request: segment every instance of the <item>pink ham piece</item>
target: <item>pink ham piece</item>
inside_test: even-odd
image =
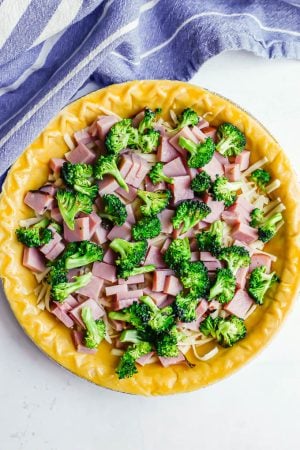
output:
[[[108,239],[107,238],[108,230],[104,229],[101,225],[98,227],[97,227],[91,239],[92,241],[93,242],[99,245],[103,244],[103,243],[107,242]]]
[[[149,170],[150,170],[150,166],[146,160],[133,153],[132,155],[132,159],[134,167],[137,167],[139,164],[139,167],[135,173],[134,177],[131,177],[129,182],[128,183],[134,187],[138,188],[140,186]]]
[[[43,215],[49,208],[50,210],[53,205],[54,200],[51,195],[45,192],[39,191],[28,191],[24,199],[24,203],[31,208],[38,214]]]
[[[153,192],[157,190],[162,190],[166,189],[166,184],[165,182],[161,182],[154,185],[151,181],[149,177],[147,176],[146,176],[144,181],[145,183],[145,190],[150,191],[148,192]]]
[[[79,143],[77,147],[73,150],[70,151],[66,156],[69,162],[73,163],[85,163],[90,164],[95,162],[96,158],[96,154],[91,150],[84,144],[83,143]]]
[[[173,217],[174,213],[174,211],[169,209],[165,209],[159,214],[159,218],[161,223],[162,233],[171,234],[173,229],[173,225],[171,219]]]
[[[131,160],[132,161],[132,165],[129,171],[125,177],[125,182],[134,187],[135,179],[140,168],[140,158],[132,158],[133,154],[129,154],[131,155],[127,155]]]
[[[222,267],[222,263],[218,260],[217,259],[214,261],[204,261],[203,260],[204,264],[209,272],[213,272],[217,269]]]
[[[245,319],[245,317],[248,311],[253,304],[253,301],[249,296],[246,291],[242,290],[243,289],[238,289],[235,295],[231,301],[229,303],[224,306],[224,309],[231,314],[232,314],[242,319]]]
[[[23,252],[23,262],[22,260],[23,266],[24,266],[34,272],[43,272],[46,268],[45,261],[44,257],[38,249],[33,247],[29,248],[30,247],[24,247]]]
[[[74,322],[72,319],[66,312],[62,306],[62,305],[56,303],[56,304],[52,306],[51,311],[67,328],[69,328],[73,327],[74,323]]]
[[[167,276],[165,282],[163,292],[169,295],[175,296],[181,291],[183,287],[178,278],[172,275],[168,275],[170,276]]]
[[[130,277],[126,280],[120,278],[118,279],[118,283],[121,285],[125,284],[128,285],[144,283],[145,279],[144,274],[139,274]]]
[[[182,160],[180,157],[178,157],[164,165],[163,171],[166,176],[170,177],[174,177],[187,175],[187,172]]]
[[[162,136],[161,139],[160,144],[157,151],[157,159],[158,161],[167,163],[171,161],[177,157],[179,155],[177,151],[169,141],[167,137]]]
[[[209,137],[213,139],[214,143],[216,140],[216,135],[217,131],[215,127],[207,126],[209,127],[203,127],[201,130],[207,139]]]
[[[123,284],[121,285],[116,285],[108,286],[105,288],[105,292],[106,296],[110,296],[115,295],[118,293],[121,295],[125,295],[128,290],[127,284]]]
[[[257,240],[258,238],[258,234],[257,230],[243,223],[240,223],[233,228],[232,233],[232,237],[234,240],[238,240],[244,243],[249,244]]]
[[[90,227],[89,218],[87,217],[83,217],[75,219],[75,226],[74,230],[70,230],[67,226],[65,222],[63,225],[64,227],[64,239],[68,242],[78,242],[84,240],[89,240],[90,238]]]
[[[262,266],[266,266],[266,272],[269,273],[271,269],[272,260],[270,256],[260,253],[253,253],[251,260],[250,269],[249,267],[250,272],[256,268],[257,267]]]
[[[167,238],[162,246],[160,250],[161,253],[164,254],[168,248],[171,242],[171,239],[169,238]]]
[[[82,129],[84,130],[80,130],[74,133],[74,138],[77,144],[81,143],[84,144],[88,144],[92,142],[94,142],[92,138],[87,129]]]
[[[71,309],[78,305],[79,302],[76,299],[76,298],[71,295],[69,295],[64,301],[61,305],[64,307],[68,306],[67,307],[69,311]]]
[[[186,232],[181,234],[181,230],[180,228],[178,229],[174,229],[172,235],[173,239],[177,239],[179,236],[182,239],[186,237],[191,238],[193,237],[195,233],[194,229],[191,229]]]
[[[64,251],[65,247],[64,243],[60,242],[57,242],[53,247],[45,256],[48,260],[52,261],[54,260]]]
[[[213,157],[209,163],[204,166],[203,166],[202,170],[206,171],[210,176],[213,182],[216,178],[216,175],[220,175],[220,176],[224,175],[224,169],[222,164],[218,159],[214,153]]]
[[[161,268],[167,268],[167,267],[164,261],[161,253],[159,248],[154,246],[152,246],[150,245],[148,249],[144,265],[154,264],[158,269]]]
[[[169,139],[169,143],[183,156],[186,157],[186,150],[182,149],[179,144],[179,140],[180,136],[181,136],[192,141],[197,144],[199,142],[195,135],[189,127],[184,127],[177,133],[172,137]]]
[[[249,267],[243,267],[239,269],[238,270],[236,276],[236,283],[238,288],[243,289],[244,289],[246,284]]]
[[[251,256],[253,252],[253,249],[251,248],[246,244],[238,240],[236,240],[233,242],[233,246],[234,245],[240,246],[244,248],[248,251]]]
[[[198,128],[202,130],[202,129],[207,127],[209,126],[209,122],[203,118],[201,117],[200,116],[199,121],[197,125]]]
[[[55,221],[59,223],[62,223],[63,221],[63,219],[60,213],[59,208],[52,208],[50,212],[51,218]]]
[[[239,164],[240,170],[240,171],[244,171],[245,170],[249,167],[250,161],[250,151],[245,150],[242,152],[237,156],[236,155],[235,162],[237,164]]]
[[[198,251],[193,251],[195,252],[191,252],[191,260],[192,262],[197,261],[199,261],[200,257],[200,255]]]
[[[132,158],[132,154],[123,154],[121,157],[119,166],[119,170],[123,178],[127,178],[126,177],[130,171],[134,163],[133,159]]]
[[[210,223],[212,223],[220,219],[225,207],[223,201],[214,201],[210,195],[206,194],[204,197],[204,201],[211,209],[211,213],[206,217],[205,218],[205,222]]]
[[[112,249],[108,248],[104,255],[103,262],[110,264],[115,264],[116,255],[113,251]]]
[[[216,151],[214,154],[214,155],[219,162],[224,166],[229,164],[229,159],[226,157],[222,155],[218,152]]]
[[[82,296],[88,297],[95,300],[99,298],[101,290],[103,286],[104,280],[98,277],[93,275],[91,278],[90,282],[85,286],[76,291],[76,293],[81,295]]]
[[[143,295],[147,295],[151,297],[159,307],[166,302],[168,297],[167,294],[165,294],[161,292],[154,292],[149,288],[144,288],[143,291]]]
[[[135,289],[137,290],[126,291],[125,293],[119,292],[118,291],[115,295],[116,300],[122,300],[135,298],[133,299],[139,299],[142,295],[143,297],[143,290],[141,289]]]
[[[139,364],[139,365],[144,366],[150,363],[152,356],[153,358],[154,352],[150,352],[148,353],[147,354],[142,356],[135,361]]]
[[[74,308],[69,313],[71,317],[77,324],[83,328],[85,328],[85,326],[82,320],[81,316],[81,312],[83,307],[89,307],[91,310],[93,318],[96,320],[103,316],[104,315],[104,311],[102,307],[93,299],[87,299],[87,300],[80,304]]]
[[[100,225],[101,223],[101,219],[95,211],[94,210],[91,214],[87,215],[87,216],[89,220],[89,231],[91,237],[95,232],[96,230]]]
[[[102,115],[104,116],[100,116],[96,123],[97,123],[97,131],[99,136],[101,140],[104,140],[111,127],[116,123],[119,122],[119,118],[113,115],[106,115],[108,116]]]
[[[174,274],[173,270],[169,269],[165,269],[167,270],[156,270],[153,274],[153,280],[152,287],[152,291],[157,292],[162,292],[164,288],[166,279],[166,277],[170,275],[174,275]]]
[[[73,278],[73,277],[81,275],[80,274],[80,268],[76,268],[74,269],[70,269],[67,274],[67,277],[68,281],[74,281]]]
[[[169,367],[169,366],[181,363],[185,361],[185,358],[183,354],[182,353],[178,353],[180,354],[176,357],[158,357],[163,367]]]
[[[200,143],[201,141],[201,143],[205,141],[207,137],[203,132],[203,130],[200,130],[200,128],[196,126],[194,126],[193,128],[192,126],[192,131],[195,136]]]
[[[122,197],[125,201],[130,203],[134,201],[136,199],[137,195],[137,188],[134,187],[130,185],[128,185],[128,187],[129,191],[127,192],[123,189],[119,187],[115,190],[115,193]]]
[[[238,196],[236,202],[230,208],[230,210],[234,210],[234,206],[243,210],[249,213],[254,209],[253,205],[245,198],[242,196]]]
[[[45,255],[52,250],[55,245],[62,240],[62,238],[60,234],[58,233],[50,226],[51,227],[47,227],[51,230],[52,234],[52,239],[46,244],[40,247],[40,251]]]
[[[75,330],[73,330],[72,333],[72,337],[74,345],[77,351],[77,352],[82,353],[91,354],[95,354],[97,351],[97,349],[91,349],[85,346],[84,346],[83,342],[84,336],[83,332]]]
[[[113,310],[116,311],[122,310],[122,309],[130,307],[134,302],[138,302],[138,298],[134,298],[120,299],[119,300],[115,298],[112,305]]]
[[[191,190],[190,185],[191,181],[190,177],[187,175],[185,176],[180,176],[174,177],[174,184],[170,185],[170,188],[173,194],[173,200],[174,204],[178,203],[180,201],[194,198],[194,192]]]
[[[221,215],[221,219],[227,224],[230,226],[234,226],[239,224],[244,219],[235,211],[234,211],[224,210]]]
[[[239,181],[241,177],[240,168],[239,164],[226,164],[225,166],[224,164],[225,177],[231,182]]]
[[[107,235],[107,238],[111,241],[115,239],[116,238],[120,238],[125,240],[129,240],[131,236],[131,227],[132,225],[126,222],[121,226],[114,226]]]
[[[128,204],[127,206],[126,204],[127,220],[126,218],[127,223],[131,225],[135,223],[136,222],[134,213],[133,209],[132,204]]]
[[[117,278],[116,277],[116,266],[102,262],[96,262],[93,264],[92,273],[93,275],[101,278],[112,283],[116,282]]]
[[[115,179],[115,178],[110,175],[106,175],[103,180],[99,181],[98,182],[98,186],[99,194],[102,196],[106,194],[111,194],[115,192],[119,187],[119,185]]]
[[[51,158],[49,162],[50,169],[56,174],[58,174],[60,171],[63,165],[66,161],[65,159],[59,158]]]
[[[188,323],[180,322],[180,324],[184,324],[184,328],[194,331],[199,331],[199,327],[202,320],[204,319],[203,316],[208,309],[209,305],[209,303],[204,299],[202,299],[196,309],[196,320],[193,321]]]
[[[43,186],[39,189],[40,192],[44,192],[47,193],[52,196],[55,196],[56,193],[58,188],[52,184],[47,184]]]
[[[132,121],[132,125],[137,128],[144,117],[145,113],[143,109],[142,112],[141,110],[138,114],[137,113],[135,117],[133,117]]]

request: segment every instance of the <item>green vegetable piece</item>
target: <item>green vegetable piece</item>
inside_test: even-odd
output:
[[[171,198],[171,192],[168,190],[158,190],[154,192],[150,192],[141,190],[138,190],[137,193],[138,197],[145,203],[140,207],[141,213],[145,216],[155,216],[168,206]]]
[[[79,192],[74,192],[67,190],[61,189],[57,191],[56,196],[60,213],[69,229],[74,230],[75,228],[75,216],[79,213],[84,213],[89,214],[92,212],[92,208],[93,204],[92,199],[88,196]]]
[[[74,277],[74,281],[70,282],[64,282],[53,285],[51,289],[51,298],[54,300],[59,302],[63,302],[69,295],[83,287],[87,285],[90,281],[92,276],[92,272],[89,272],[83,275]]]
[[[211,178],[206,171],[203,170],[203,171],[196,175],[193,179],[191,183],[191,186],[192,190],[198,194],[202,194],[208,190],[211,186],[212,182]]]
[[[211,188],[214,200],[220,201],[224,201],[225,206],[228,207],[232,205],[236,201],[237,197],[236,191],[240,190],[242,186],[242,182],[237,181],[235,182],[229,182],[227,178],[223,176],[217,176]]]
[[[117,157],[113,155],[101,155],[98,159],[94,167],[94,177],[98,180],[102,180],[105,175],[109,175],[113,176],[121,188],[123,188],[127,193],[129,189],[117,166]]]
[[[232,273],[230,269],[217,269],[216,274],[216,279],[214,285],[211,287],[209,295],[209,300],[215,299],[221,303],[221,304],[225,304],[231,301],[234,296],[235,292],[236,284],[236,278]]]
[[[222,155],[226,157],[235,156],[239,154],[244,150],[246,143],[246,138],[244,134],[237,127],[230,123],[224,123],[218,126],[217,133],[218,142],[216,146],[216,150]]]
[[[115,225],[120,226],[124,224],[127,218],[127,211],[125,206],[117,196],[113,194],[105,194],[102,198],[104,206],[104,211],[98,214],[101,217],[107,219]]]
[[[228,267],[231,271],[233,275],[236,275],[238,269],[243,267],[247,267],[251,264],[251,259],[248,251],[244,247],[233,245],[232,246],[224,248],[219,252],[218,259],[222,260],[227,262]]]
[[[266,273],[266,266],[259,266],[252,271],[250,276],[249,283],[248,291],[250,295],[255,301],[257,303],[261,305],[264,303],[264,297],[269,288],[275,283],[280,281],[279,278],[275,272],[270,273]]]
[[[92,349],[97,348],[105,336],[106,328],[105,324],[103,320],[94,320],[91,308],[86,306],[81,309],[81,316],[86,328],[84,339],[85,346]]]
[[[206,218],[211,211],[209,206],[205,203],[198,200],[185,200],[179,204],[172,219],[173,226],[176,230],[182,227],[180,234],[182,234],[186,232],[195,226],[201,221]]]
[[[19,241],[24,245],[28,247],[39,247],[48,243],[52,238],[52,232],[50,229],[46,228],[49,224],[49,220],[45,218],[28,228],[18,228],[16,231],[16,236]]]
[[[174,179],[169,177],[165,175],[164,174],[163,170],[164,164],[160,162],[157,162],[157,163],[153,165],[148,175],[152,183],[155,185],[161,182],[165,182],[171,184],[175,183],[174,182]]]
[[[152,217],[145,217],[140,220],[133,225],[131,230],[133,239],[136,241],[148,239],[151,239],[159,235],[161,231],[161,223],[158,217],[154,216]]]
[[[197,144],[190,140],[180,135],[178,142],[181,148],[185,149],[190,155],[187,161],[188,166],[191,168],[200,168],[204,166],[210,162],[213,156],[215,149],[215,145],[212,139],[209,136],[204,142]]]

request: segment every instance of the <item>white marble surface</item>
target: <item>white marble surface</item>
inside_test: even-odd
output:
[[[104,390],[75,377],[46,358],[26,337],[15,320],[2,294],[0,304],[0,450],[153,450],[179,450],[187,448],[209,450],[295,450],[300,448],[299,436],[300,392],[299,301],[271,345],[253,361],[233,376],[204,390],[188,394],[161,398],[144,398],[125,395]],[[245,53],[227,53],[214,58],[202,67],[193,82],[216,91],[234,100],[262,121],[284,147],[299,175],[300,150],[299,143],[300,117],[300,62],[290,61],[266,61]]]

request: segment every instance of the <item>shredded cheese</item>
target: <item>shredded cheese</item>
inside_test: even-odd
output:
[[[196,358],[201,361],[206,361],[210,359],[215,356],[218,352],[219,351],[218,347],[215,347],[210,351],[204,355],[202,356],[199,355],[197,351],[195,346],[192,346],[193,352]]]
[[[63,136],[64,140],[70,151],[73,151],[71,150],[75,149],[75,145],[71,137],[68,133],[65,133]]]
[[[281,183],[279,179],[276,179],[266,187],[266,193],[269,194],[275,190],[280,187]]]
[[[266,157],[265,157],[251,165],[250,167],[243,172],[243,176],[246,177],[252,173],[255,170],[262,167],[264,165],[268,162],[268,158]]]

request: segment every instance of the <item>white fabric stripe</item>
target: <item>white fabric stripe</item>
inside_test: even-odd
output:
[[[31,1],[32,0],[20,0],[16,1],[8,0],[4,0],[0,5],[0,22],[1,26],[0,33],[0,49],[4,45],[6,41],[13,31],[13,30],[23,14],[27,8]]]
[[[55,11],[42,32],[32,45],[31,47],[33,47],[44,41],[50,37],[66,28],[74,19],[82,5],[82,0],[62,0]]]
[[[0,142],[0,147],[4,145],[13,135],[16,132],[42,107],[70,81],[71,81],[74,76],[94,59],[102,51],[110,45],[115,41],[121,37],[137,28],[140,20],[140,16],[139,14],[138,18],[124,26],[112,34],[107,38],[100,44],[83,60],[63,79],[58,83],[52,91],[51,91],[43,98],[29,111],[25,115],[6,135]],[[139,10],[140,14],[152,8],[160,1],[158,0],[152,0],[144,4]],[[149,4],[153,6],[149,7]]]
[[[266,31],[272,31],[280,33],[284,33],[297,36],[300,36],[300,32],[296,32],[287,30],[279,29],[275,29],[263,26],[257,17],[247,13],[241,13],[225,14],[217,12],[206,12],[200,13],[192,16],[181,24],[176,30],[170,38],[165,41],[161,44],[151,49],[139,56],[139,61],[132,61],[127,58],[123,55],[120,54],[115,51],[112,51],[111,54],[133,65],[139,65],[141,60],[149,56],[169,44],[178,34],[184,27],[192,21],[201,17],[210,16],[234,17],[243,16],[251,17],[259,24],[260,28]]]
[[[34,63],[28,69],[24,71],[20,77],[11,84],[7,86],[0,89],[0,97],[5,94],[13,91],[19,88],[21,84],[25,82],[31,75],[34,72],[43,67],[49,54],[57,42],[60,38],[63,32],[61,32],[46,41],[41,49],[38,57]]]

